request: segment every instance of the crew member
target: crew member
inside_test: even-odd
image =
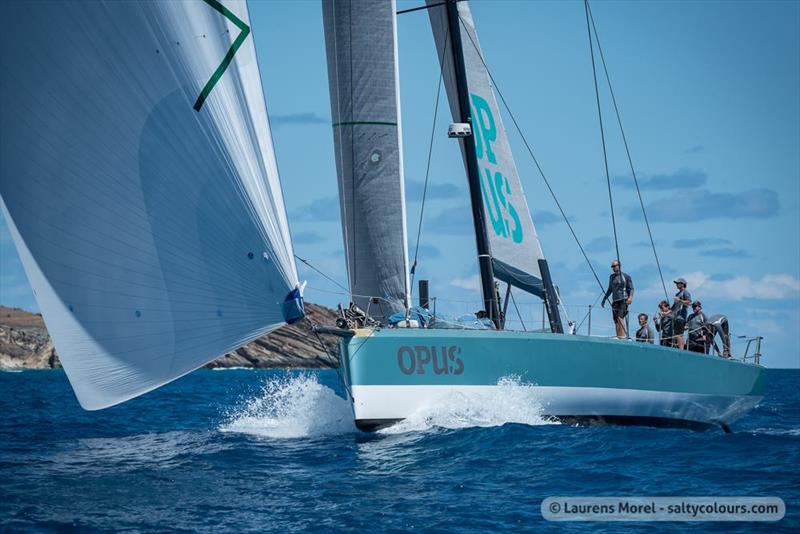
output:
[[[683,335],[685,331],[688,309],[692,301],[690,293],[686,290],[687,284],[685,278],[677,278],[674,282],[678,290],[673,299],[672,309],[674,317],[674,334],[678,349],[684,350],[685,341]]]
[[[673,312],[666,300],[662,300],[659,304],[659,312],[653,318],[656,329],[660,334],[660,345],[667,347],[675,347],[677,343],[676,342],[674,332],[674,319]]]
[[[632,302],[634,288],[632,280],[628,274],[621,271],[621,266],[619,260],[614,260],[611,265],[612,273],[609,278],[608,287],[600,306],[604,307],[607,300],[611,297],[612,307],[612,316],[615,324],[616,336],[620,339],[625,339],[627,336],[625,325],[625,318],[628,312],[628,307]]]
[[[636,341],[640,342],[653,344],[655,337],[654,333],[652,329],[648,324],[648,316],[644,313],[640,313],[638,316],[639,328],[636,333]]]
[[[705,315],[702,311],[702,305],[700,301],[696,301],[692,303],[693,313],[687,317],[686,327],[688,332],[688,350],[701,353],[708,353],[710,337],[708,330],[707,320]]]

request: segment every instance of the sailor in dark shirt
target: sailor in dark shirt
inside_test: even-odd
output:
[[[611,265],[612,273],[609,278],[609,284],[600,307],[604,307],[607,300],[611,297],[612,307],[612,317],[615,324],[616,334],[617,338],[624,340],[627,336],[625,325],[625,318],[628,312],[628,306],[632,303],[632,299],[634,290],[632,279],[628,274],[621,271],[621,266],[619,260],[614,260]]]
[[[674,332],[674,316],[669,304],[666,300],[662,300],[659,304],[659,313],[653,317],[656,329],[660,334],[660,345],[668,347],[675,347],[677,344]]]
[[[685,331],[686,322],[688,313],[688,309],[692,301],[690,293],[686,289],[687,284],[685,278],[677,278],[674,282],[678,290],[673,300],[672,308],[674,319],[674,333],[678,348],[683,350],[685,342],[683,335]]]
[[[708,341],[709,334],[706,316],[702,311],[702,305],[700,301],[696,301],[692,303],[693,314],[689,315],[686,324],[688,335],[688,350],[694,352],[707,353],[709,345]]]
[[[648,316],[644,313],[640,313],[638,316],[639,325],[640,327],[636,333],[636,341],[640,342],[653,344],[655,337],[654,333],[652,329],[648,324]]]

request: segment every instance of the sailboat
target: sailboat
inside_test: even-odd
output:
[[[170,2],[12,2],[4,3],[5,18],[14,22],[1,35],[3,76],[0,88],[0,205],[43,316],[80,405],[89,411],[109,407],[151,391],[270,331],[303,318],[303,289],[298,278],[246,0],[186,0]],[[467,396],[493,389],[504,376],[515,375],[537,389],[546,415],[567,420],[690,426],[729,425],[763,397],[765,372],[761,366],[654,346],[564,334],[558,310],[558,296],[533,225],[466,2],[427,2],[454,121],[451,133],[460,143],[470,190],[486,316],[495,327],[484,330],[422,328],[411,316],[402,159],[395,1],[324,0],[323,7],[337,170],[352,308],[373,316],[354,327],[326,329],[341,336],[341,367],[358,427],[368,430],[392,424],[454,392]],[[544,334],[501,330],[494,279],[543,298],[553,331]],[[406,317],[390,328],[390,315],[399,313]]]
[[[436,45],[453,120],[449,133],[460,145],[470,193],[484,306],[481,314],[492,322],[491,329],[413,328],[406,319],[394,329],[352,321],[354,327],[339,332],[344,381],[351,396],[356,425],[363,430],[380,429],[444,402],[483,398],[510,376],[532,384],[546,417],[569,422],[631,424],[704,429],[717,424],[725,429],[763,397],[765,374],[762,366],[648,344],[585,336],[564,334],[557,293],[530,214],[467,0],[425,0],[427,9]],[[402,165],[398,161],[401,134],[398,92],[396,21],[394,5],[354,0],[324,1],[323,6],[342,217],[350,287],[357,309],[366,309],[373,301],[382,302],[393,311],[409,310],[408,259],[404,247],[406,239],[402,187]],[[503,330],[495,280],[544,299],[551,332],[532,333]],[[381,273],[376,283],[371,274]]]

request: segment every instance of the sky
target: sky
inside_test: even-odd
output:
[[[728,314],[734,336],[764,336],[762,363],[770,367],[800,367],[800,25],[800,3],[795,1],[605,2],[591,3],[671,301],[674,277],[685,276],[693,297],[702,300],[707,314]],[[470,5],[488,65],[603,282],[615,252],[583,7],[580,1],[473,0]],[[296,253],[339,282],[347,285],[339,215],[321,9],[318,1],[250,1],[250,17]],[[429,279],[439,309],[457,314],[478,310],[480,300],[474,239],[465,176],[456,144],[445,136],[449,118],[443,99],[433,145],[428,197],[422,225],[417,279]],[[402,125],[410,251],[413,256],[440,67],[426,13],[421,11],[398,17]],[[504,119],[542,246],[569,313],[585,334],[587,305],[595,303],[600,290],[507,115]],[[637,290],[631,312],[653,314],[663,292],[609,96],[601,81],[601,96],[623,270],[632,274]],[[0,304],[38,310],[4,221],[0,223]],[[336,286],[301,264],[299,276],[308,281],[307,300],[333,306],[347,299]],[[516,297],[525,326],[541,322],[541,302],[520,292]],[[607,309],[592,313],[592,334],[611,333],[613,324]],[[422,1],[400,0],[398,9],[417,7]],[[743,340],[737,337],[734,349],[743,349]]]

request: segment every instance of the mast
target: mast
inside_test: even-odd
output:
[[[480,174],[475,146],[472,137],[462,138],[464,149],[475,233],[483,299],[485,311],[494,323],[497,329],[501,329],[499,306],[494,285],[494,277],[489,239],[486,226]],[[446,0],[447,19],[452,51],[458,99],[459,121],[473,126],[472,121],[469,95],[457,4],[457,0]]]

